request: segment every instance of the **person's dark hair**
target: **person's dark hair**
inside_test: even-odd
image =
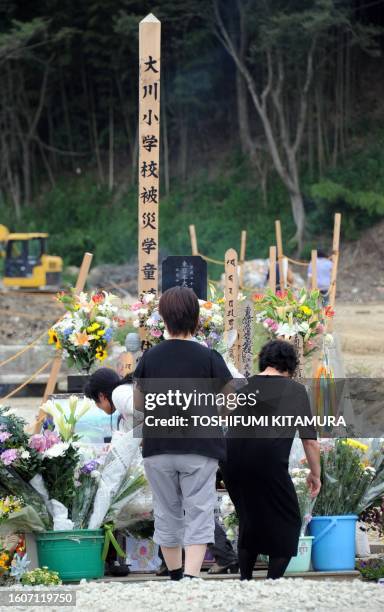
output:
[[[318,249],[317,252],[317,257],[320,258],[328,258],[328,256],[327,252],[323,249]]]
[[[273,340],[266,343],[262,348],[259,354],[259,369],[261,373],[268,367],[272,367],[282,373],[287,371],[290,376],[293,376],[298,365],[299,360],[294,346],[289,342],[281,340]]]
[[[97,402],[99,399],[99,394],[103,392],[113,407],[112,394],[115,388],[123,384],[132,383],[132,376],[128,375],[122,379],[112,368],[102,367],[95,371],[90,377],[84,388],[84,394],[89,398]]]
[[[199,317],[199,303],[196,294],[189,288],[176,286],[165,291],[162,295],[159,302],[159,313],[163,319],[169,331],[173,335],[182,335],[187,336],[189,333],[193,335],[197,329]]]

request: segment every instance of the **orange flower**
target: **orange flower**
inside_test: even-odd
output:
[[[211,309],[213,305],[212,302],[208,301],[204,303],[203,307],[206,309]]]
[[[92,296],[92,300],[95,304],[99,304],[103,302],[104,300],[104,294],[101,292],[98,293]]]
[[[334,316],[335,312],[332,308],[332,307],[328,305],[328,306],[325,307],[324,312],[324,313],[327,318],[332,318]]]
[[[263,294],[256,293],[252,295],[252,299],[255,301],[259,301],[263,299]]]
[[[85,346],[89,345],[89,337],[87,333],[85,332],[80,332],[76,334],[76,335],[74,343],[77,346]]]

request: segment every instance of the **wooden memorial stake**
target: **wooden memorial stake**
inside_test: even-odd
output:
[[[238,285],[238,259],[236,250],[232,249],[228,249],[225,254],[225,324],[224,328],[226,337],[228,337],[228,333],[233,330],[237,331],[237,307]],[[238,344],[237,337],[229,353],[231,358],[236,367],[238,367]]]
[[[199,254],[198,251],[197,237],[196,234],[195,225],[189,225],[189,230],[191,245],[192,255],[195,256]]]
[[[159,217],[159,178],[160,122],[160,57],[161,23],[154,15],[149,14],[139,23],[139,190],[138,213],[138,287],[139,295],[143,292],[158,292],[158,239]]]
[[[313,290],[317,289],[317,250],[312,250],[311,253],[311,267],[312,271],[311,282],[311,289]]]
[[[54,393],[54,391],[59,373],[61,368],[62,358],[61,354],[57,354],[54,358],[50,373],[44,393],[42,402],[43,404],[47,401],[49,396]],[[89,272],[93,257],[93,254],[86,252],[84,255],[75,287],[75,294],[77,295],[81,293],[84,289]],[[44,411],[40,409],[37,417],[36,418],[36,422],[33,426],[33,433],[36,433],[40,430],[41,424],[47,414]]]
[[[253,332],[252,334],[253,326],[253,311],[251,303],[247,302],[245,305],[244,312],[242,319],[241,348],[241,372],[247,378],[251,376],[253,372]]]
[[[247,234],[246,230],[242,230],[241,235],[240,255],[239,264],[239,287],[241,288],[243,285],[244,270],[244,266],[246,250],[246,244]]]
[[[282,236],[281,225],[280,220],[276,220],[275,223],[276,242],[277,248],[277,254],[279,269],[280,285],[280,289],[284,291],[285,285],[284,271],[283,258],[283,247]]]
[[[269,287],[273,292],[274,294],[276,291],[276,247],[274,246],[270,246],[269,253]]]

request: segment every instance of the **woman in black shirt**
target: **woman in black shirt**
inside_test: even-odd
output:
[[[143,354],[134,374],[141,397],[139,401],[144,404],[143,453],[145,471],[153,492],[155,525],[154,542],[159,543],[172,580],[183,578],[182,563],[182,547],[185,548],[185,576],[198,577],[205,554],[207,544],[214,542],[214,509],[216,501],[215,481],[218,461],[225,459],[225,443],[219,426],[197,429],[191,425],[191,415],[199,416],[202,408],[193,400],[186,410],[174,405],[170,399],[153,409],[147,407],[147,398],[161,392],[165,395],[171,389],[193,392],[197,385],[200,392],[218,392],[232,377],[220,354],[192,341],[198,324],[199,312],[198,299],[192,290],[184,287],[174,287],[163,293],[158,307],[170,337]],[[167,425],[155,428],[152,424],[159,414],[168,424],[171,417],[182,417],[188,420],[189,425]],[[202,412],[206,416],[217,415],[217,407],[205,405]]]

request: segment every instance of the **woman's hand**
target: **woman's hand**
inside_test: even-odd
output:
[[[310,472],[307,478],[307,484],[310,491],[311,497],[314,498],[319,494],[321,487],[321,481],[319,477]]]

